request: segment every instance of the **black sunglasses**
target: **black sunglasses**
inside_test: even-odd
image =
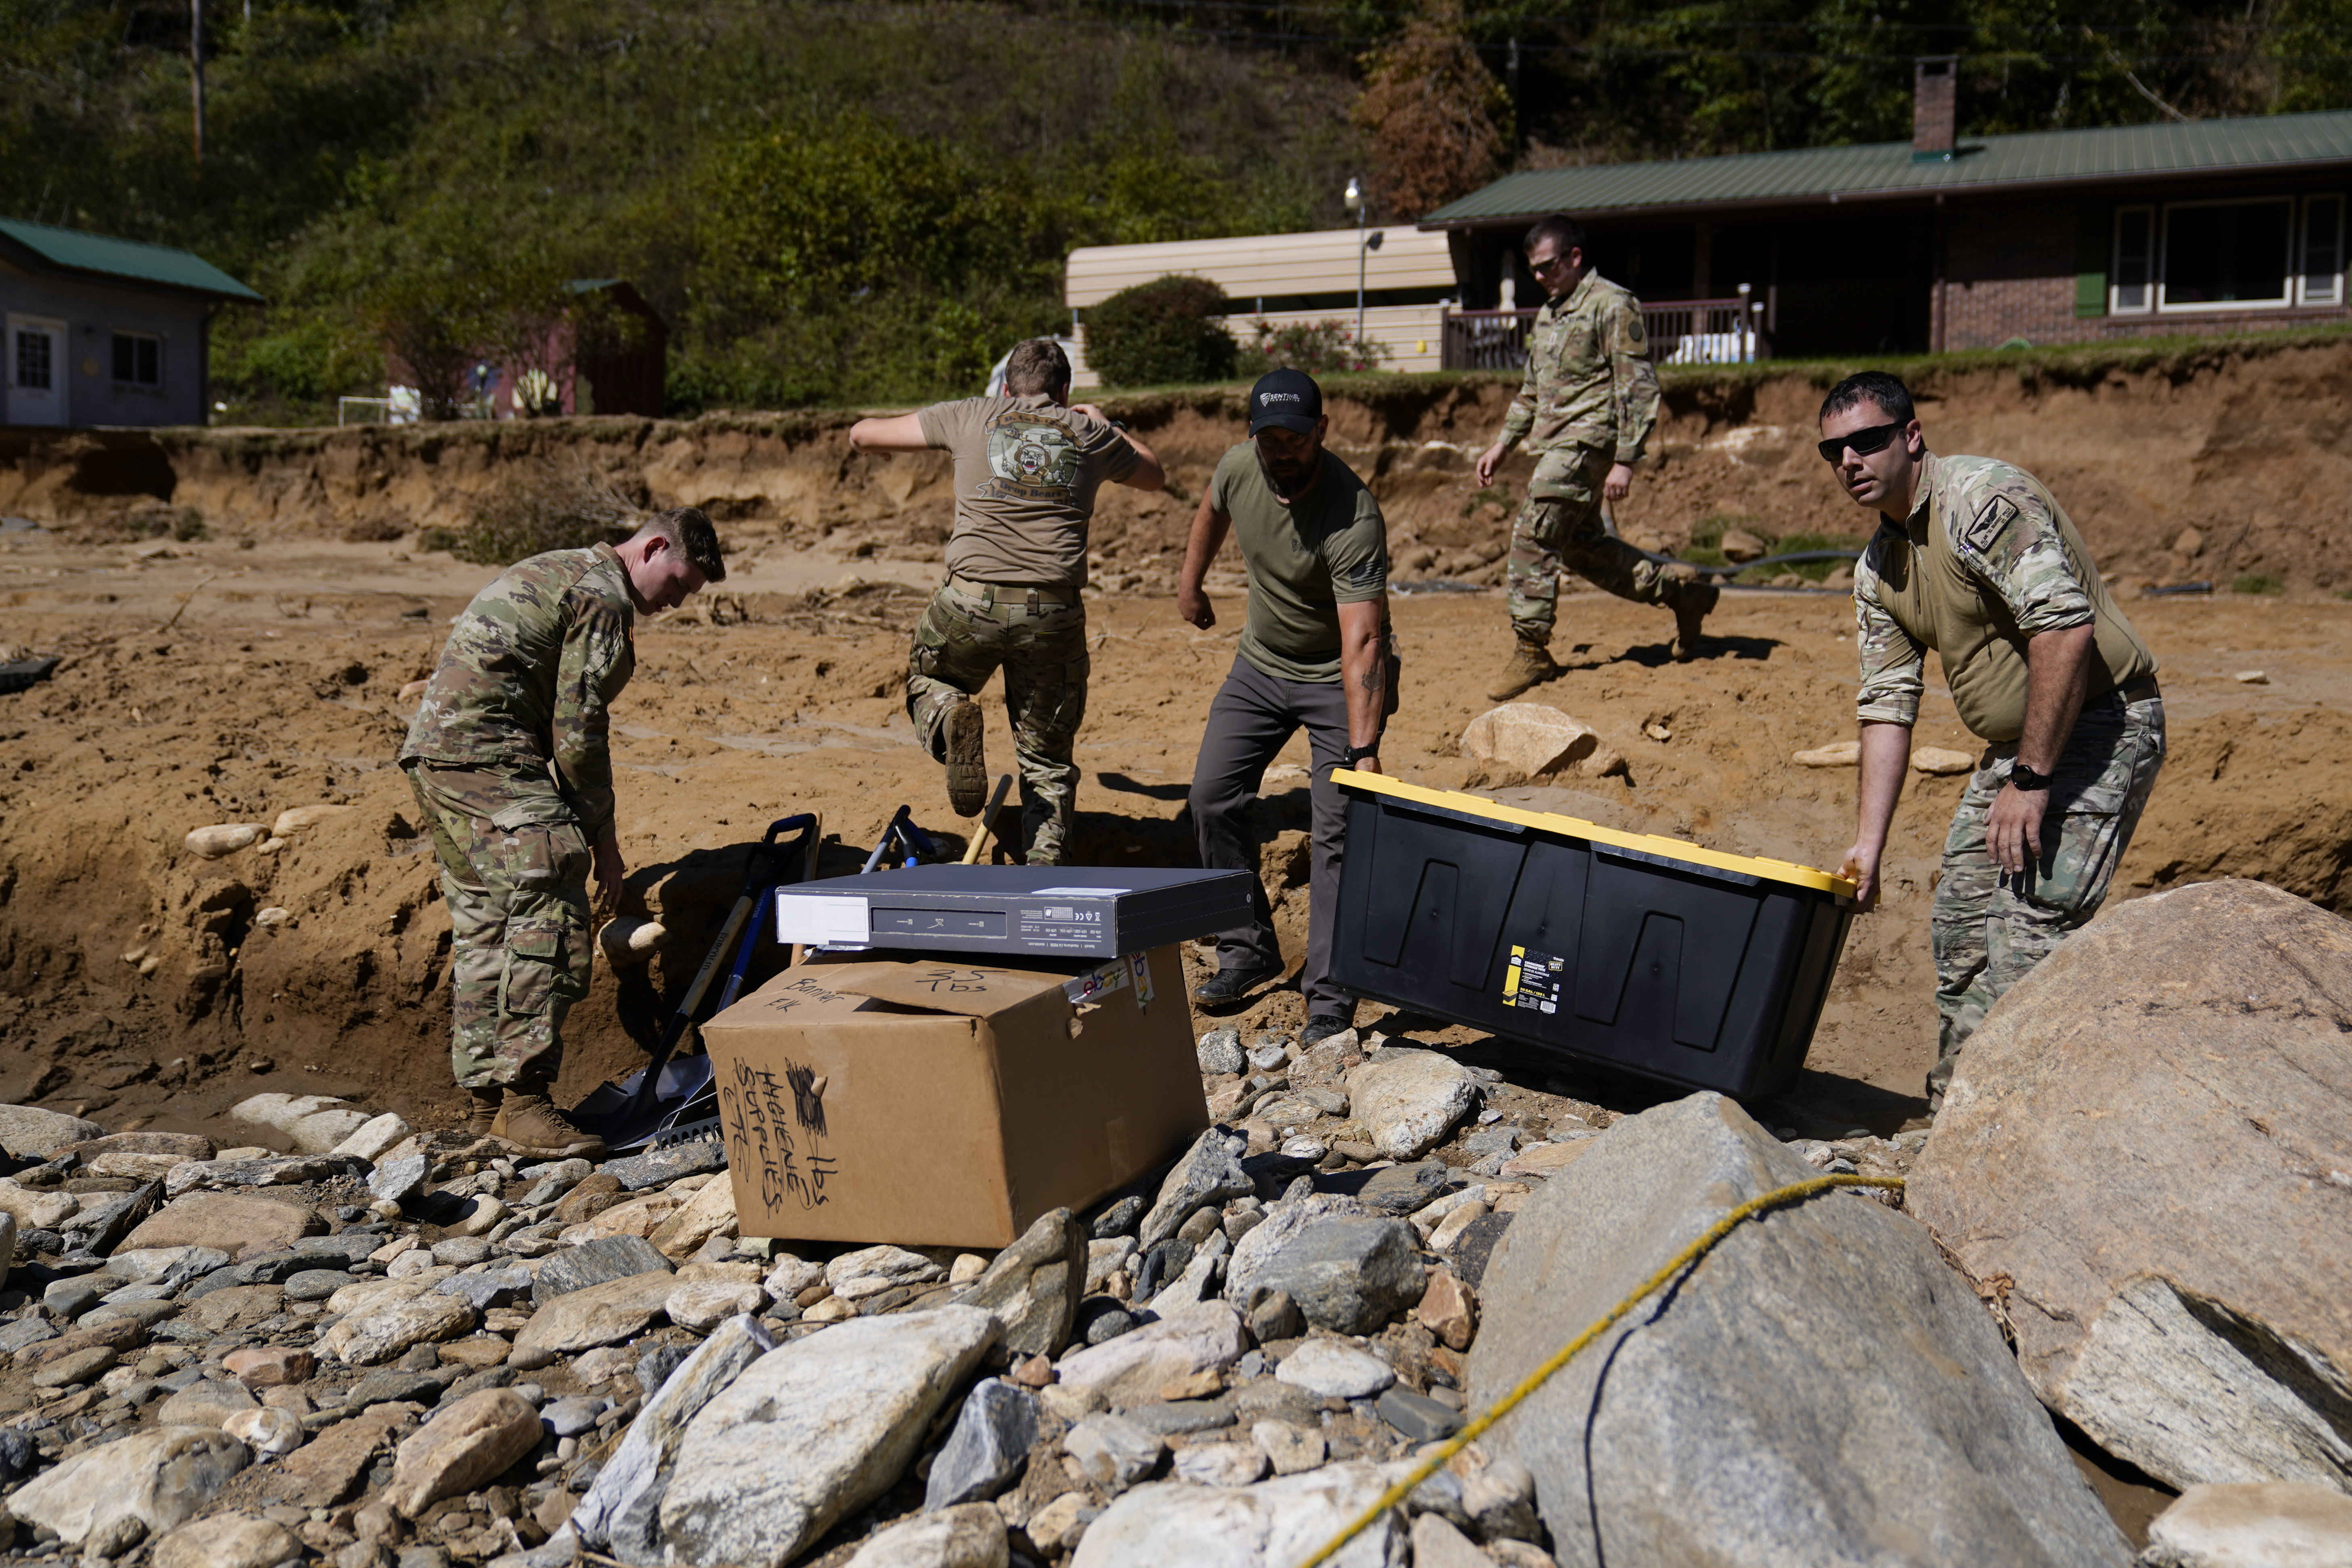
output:
[[[1873,455],[1885,448],[1903,432],[1907,422],[1896,422],[1859,428],[1837,438],[1820,441],[1817,447],[1823,459],[1833,466],[1839,463],[1845,450],[1850,448],[1860,456]]]

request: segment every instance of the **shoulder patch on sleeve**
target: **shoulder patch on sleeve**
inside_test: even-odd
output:
[[[1959,530],[1960,542],[1980,552],[1990,552],[1993,545],[2006,532],[2020,512],[2018,507],[2006,496],[1996,494],[1988,499],[1985,503]]]
[[[1381,584],[1385,579],[1386,563],[1378,557],[1365,560],[1355,566],[1349,574],[1349,580],[1358,587],[1370,587]]]

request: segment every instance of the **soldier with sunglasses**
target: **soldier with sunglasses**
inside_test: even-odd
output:
[[[1904,780],[1921,693],[1925,651],[1935,649],[1960,720],[1988,744],[1948,831],[1931,918],[1940,1025],[1938,1060],[1927,1083],[1931,1105],[1939,1108],[1960,1047],[1996,1001],[2098,910],[2149,796],[2165,752],[2165,721],[2153,654],[2108,595],[2079,532],[2049,490],[2027,472],[1997,459],[1929,453],[1907,389],[1894,376],[1871,371],[1840,382],[1822,405],[1820,451],[1852,500],[1880,514],[1880,526],[1856,569],[1861,750],[1857,839],[1843,859],[1866,910],[1878,894],[1880,859]]]

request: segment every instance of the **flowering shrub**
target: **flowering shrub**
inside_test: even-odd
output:
[[[1276,368],[1292,368],[1311,374],[1373,370],[1391,356],[1387,345],[1371,340],[1358,341],[1351,326],[1338,319],[1276,326],[1260,318],[1251,321],[1254,338],[1250,347],[1261,372]]]

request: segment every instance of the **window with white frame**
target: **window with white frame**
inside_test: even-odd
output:
[[[151,333],[117,331],[112,335],[113,380],[116,384],[140,387],[160,387],[162,382],[161,366],[162,339]]]
[[[2110,275],[2109,307],[2110,313],[2144,313],[2153,309],[2155,283],[2155,231],[2156,209],[2150,205],[2119,208],[2116,214],[2114,265]]]
[[[2346,195],[2252,197],[2118,206],[2116,210],[2106,306],[2110,314],[2173,313],[2345,305]]]
[[[2346,300],[2343,259],[2344,199],[2341,195],[2307,196],[2304,205],[2304,228],[2298,296],[2304,305],[2340,305]]]
[[[2294,203],[2290,197],[2168,204],[2163,211],[2158,310],[2166,311],[2200,311],[2285,306],[2293,300]]]

